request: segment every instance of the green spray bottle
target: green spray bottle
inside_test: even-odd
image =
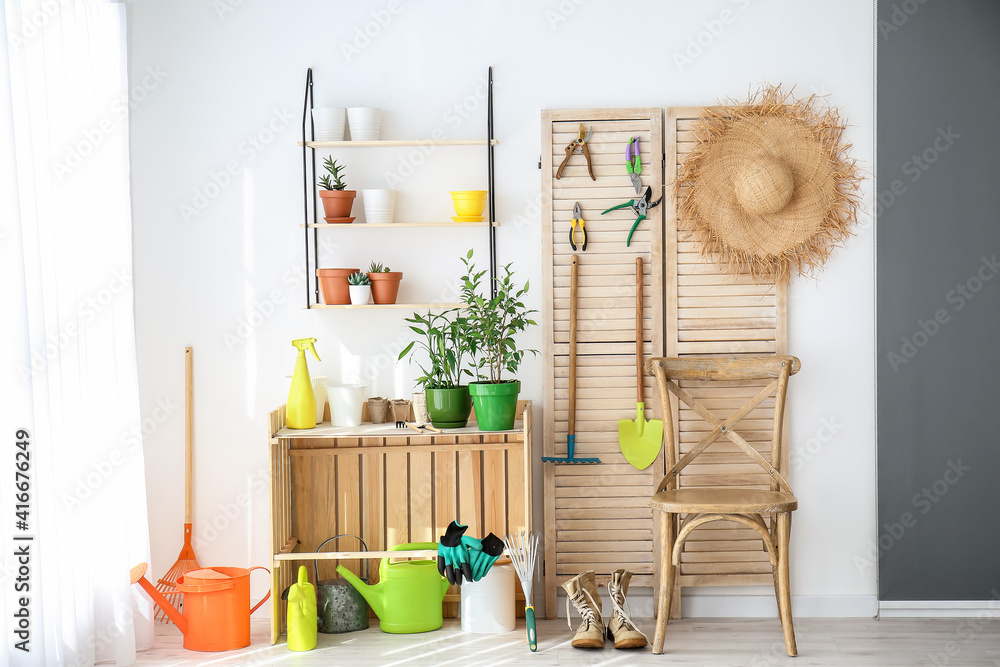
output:
[[[309,581],[307,568],[303,565],[298,568],[298,582],[292,585],[289,589],[287,597],[287,645],[289,650],[296,651],[308,651],[314,649],[317,645],[318,633],[317,602],[315,588]]]
[[[297,429],[309,429],[316,427],[316,400],[307,365],[305,352],[308,348],[319,362],[320,360],[313,345],[317,338],[303,338],[292,341],[293,346],[299,350],[286,404],[286,424],[288,428]]]

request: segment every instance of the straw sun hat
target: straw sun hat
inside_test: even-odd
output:
[[[860,176],[855,161],[846,155],[850,146],[841,142],[845,127],[836,109],[816,104],[815,96],[795,101],[778,86],[764,86],[745,103],[732,103],[707,110],[694,129],[698,145],[685,158],[675,185],[680,229],[691,231],[703,244],[703,254],[712,256],[731,273],[748,273],[756,279],[782,278],[793,271],[811,275],[851,233],[850,228],[857,220]]]

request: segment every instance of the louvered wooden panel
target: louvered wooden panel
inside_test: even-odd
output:
[[[554,617],[557,585],[574,575],[593,568],[601,581],[621,566],[634,572],[633,586],[652,586],[654,539],[649,499],[652,487],[663,474],[662,457],[643,472],[635,469],[622,456],[618,442],[618,419],[635,419],[635,257],[644,258],[644,355],[663,354],[662,247],[662,209],[652,209],[650,218],[640,224],[629,247],[624,243],[635,216],[626,208],[601,216],[601,211],[636,197],[625,169],[625,151],[629,137],[640,136],[643,184],[652,186],[654,200],[663,192],[661,109],[603,109],[542,112],[542,151],[543,225],[545,400],[544,455],[566,457],[568,404],[569,296],[571,256],[578,255],[576,457],[600,457],[600,465],[560,465],[544,462],[545,510],[545,569],[546,615]],[[558,181],[555,175],[567,144],[576,137],[580,123],[594,130],[589,145],[596,181],[587,174],[586,159],[578,150]],[[589,241],[587,250],[574,252],[569,243],[570,222],[575,202],[581,204]],[[652,378],[644,379],[648,419],[657,416]]]
[[[699,245],[677,229],[676,204],[669,192],[665,208],[664,257],[665,343],[668,356],[747,353],[768,354],[787,353],[787,282],[754,283],[748,276],[733,276],[719,269],[712,260],[701,256]],[[679,586],[772,584],[771,570],[759,537],[751,530],[729,522],[716,522],[697,528],[686,543],[677,580]],[[680,474],[681,487],[704,486],[734,486],[768,488],[769,477],[731,442],[719,440]],[[666,161],[674,171],[666,176],[672,182],[684,157],[695,145],[692,130],[702,108],[667,108],[665,113],[664,138]],[[696,382],[681,382],[682,386],[721,418],[728,417],[754,395],[766,382],[732,382],[729,387],[709,386]],[[738,426],[738,432],[770,461],[771,412],[774,404],[773,397],[763,403]],[[675,430],[681,454],[688,452],[710,429],[698,415],[686,408],[678,411],[675,404]],[[679,590],[673,598],[680,601]]]

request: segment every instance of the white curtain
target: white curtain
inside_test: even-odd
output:
[[[105,661],[127,666],[135,661],[135,651],[152,645],[151,608],[128,578],[131,566],[150,560],[134,335],[131,222],[129,191],[127,40],[124,4],[94,0],[1,0],[4,44],[0,51],[0,219],[0,360],[0,538],[4,665],[88,665]]]

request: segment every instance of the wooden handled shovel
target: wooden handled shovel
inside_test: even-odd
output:
[[[631,465],[640,470],[647,468],[657,457],[663,440],[663,422],[659,420],[644,420],[643,373],[643,257],[636,257],[636,335],[637,415],[635,420],[623,419],[619,421],[619,442],[622,453]]]

